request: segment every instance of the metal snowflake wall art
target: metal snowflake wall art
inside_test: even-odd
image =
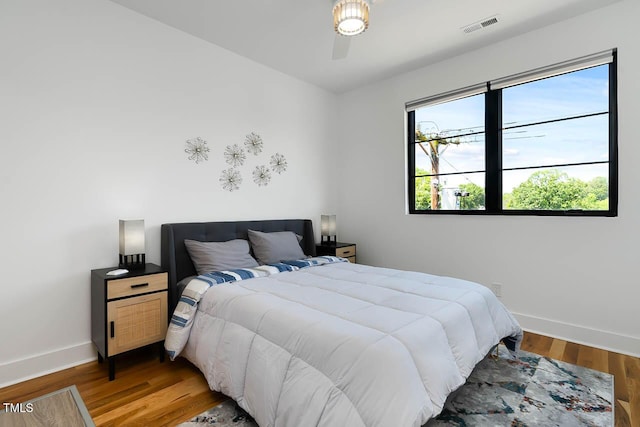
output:
[[[197,163],[208,160],[208,154],[207,154],[210,150],[205,141],[199,137],[194,139],[190,139],[186,141],[186,145],[185,152],[191,155],[188,158],[189,160],[193,160]]]
[[[253,172],[253,181],[259,186],[267,186],[271,179],[271,172],[267,166],[261,165],[256,167]]]
[[[272,170],[277,173],[280,174],[285,171],[286,171],[288,165],[286,159],[282,154],[278,153],[277,153],[273,155],[272,154],[270,161],[270,165]]]
[[[227,146],[224,155],[226,162],[234,167],[237,167],[243,165],[246,157],[244,150],[237,144]]]
[[[227,145],[223,152],[224,159],[229,166],[220,172],[219,181],[222,188],[227,191],[232,192],[240,189],[243,182],[242,173],[246,175],[250,173],[255,184],[259,187],[264,187],[270,184],[274,174],[281,174],[288,169],[288,161],[282,153],[276,153],[270,156],[264,152],[264,143],[260,135],[254,132],[245,135],[244,144],[236,143]],[[197,163],[208,159],[209,148],[206,141],[198,137],[186,141],[185,152],[189,154],[189,160],[193,160]],[[249,153],[254,155],[256,160],[249,160]],[[257,163],[264,163],[257,166],[253,166]]]
[[[257,155],[261,152],[263,147],[263,143],[262,138],[257,134],[253,132],[246,136],[244,144],[248,152],[253,153],[251,154]]]
[[[239,189],[242,182],[242,177],[239,171],[235,169],[231,168],[229,169],[223,170],[221,176],[219,180],[224,190],[232,192]]]

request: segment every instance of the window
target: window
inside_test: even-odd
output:
[[[616,51],[613,50],[498,80],[407,103],[408,143],[408,196],[410,213],[440,213],[617,216],[617,128],[616,105]]]

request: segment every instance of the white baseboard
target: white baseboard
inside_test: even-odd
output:
[[[0,378],[2,378],[1,388],[44,375],[71,367],[97,359],[97,354],[93,345],[90,341],[89,342],[55,350],[50,352],[34,355],[29,357],[0,364]]]
[[[513,313],[514,317],[518,320],[523,329],[535,333],[576,343],[632,356],[636,357],[640,357],[640,338],[626,335],[618,334],[612,332],[580,326],[518,313]]]

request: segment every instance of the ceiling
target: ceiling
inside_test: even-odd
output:
[[[340,60],[332,60],[334,37],[331,0],[151,0],[110,0],[123,6],[272,68],[336,93],[341,93],[394,75],[414,69],[599,8],[620,0],[374,0],[371,8],[369,29],[360,35],[352,37],[348,58]],[[462,28],[494,16],[498,15],[498,23],[466,34]]]

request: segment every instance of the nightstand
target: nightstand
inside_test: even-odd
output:
[[[336,256],[346,258],[352,263],[356,263],[356,244],[352,243],[344,243],[339,242],[331,244],[316,244],[316,251],[317,255],[325,255]]]
[[[92,340],[98,352],[98,360],[101,364],[106,359],[109,364],[109,380],[115,379],[115,356],[124,352],[164,341],[168,323],[168,273],[155,264],[146,264],[144,269],[135,270],[116,276],[106,274],[118,267],[91,270],[91,318]],[[164,361],[164,350],[161,345],[160,361]]]

